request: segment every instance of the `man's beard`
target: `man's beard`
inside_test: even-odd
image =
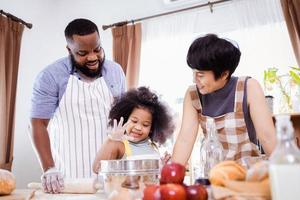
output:
[[[98,59],[98,68],[96,70],[92,70],[87,67],[86,64],[86,63],[82,65],[77,62],[76,61],[73,55],[72,54],[70,55],[72,67],[73,71],[74,69],[74,68],[80,71],[81,73],[90,78],[101,77],[102,75],[101,71],[102,69],[103,64],[105,60],[105,55],[102,60]]]

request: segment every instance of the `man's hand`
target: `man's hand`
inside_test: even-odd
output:
[[[64,180],[62,174],[54,167],[53,167],[44,172],[43,175],[41,177],[41,181],[44,192],[49,193],[59,193],[63,190],[64,186]]]
[[[113,128],[109,130],[109,134],[108,137],[112,140],[117,141],[121,141],[130,139],[132,138],[127,135],[126,134],[126,127],[128,126],[129,122],[129,121],[127,122],[123,125],[124,118],[122,116],[118,124],[116,119],[113,120]]]

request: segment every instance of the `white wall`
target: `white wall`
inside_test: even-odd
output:
[[[84,0],[86,1],[73,0],[0,0],[0,8],[24,20],[33,24],[33,28],[29,29],[25,28],[22,40],[21,54],[20,58],[16,108],[15,135],[15,145],[14,154],[13,173],[16,175],[18,188],[25,188],[28,182],[33,181],[38,181],[41,174],[41,170],[28,136],[27,127],[29,120],[30,101],[34,79],[39,71],[55,60],[66,55],[65,42],[63,33],[64,29],[68,22],[75,18],[82,17],[89,18],[99,25],[100,32],[106,52],[108,58],[111,58],[111,34],[110,30],[102,31],[101,26],[124,20],[130,20],[162,12],[164,8],[161,0],[99,0]]]

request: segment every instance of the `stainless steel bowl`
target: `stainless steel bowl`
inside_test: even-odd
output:
[[[160,159],[139,159],[137,160],[102,160],[101,163],[100,175],[104,183],[104,190],[109,199],[117,199],[121,197],[126,200],[126,194],[128,195],[128,199],[138,199],[142,197],[143,191],[146,185],[159,183],[160,165]]]

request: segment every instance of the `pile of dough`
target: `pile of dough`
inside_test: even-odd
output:
[[[223,161],[216,165],[210,170],[209,179],[211,183],[211,184],[215,185],[224,186],[224,181],[229,180],[245,180],[246,174],[246,169],[238,163],[234,161],[228,161],[230,160],[226,161]]]
[[[6,195],[11,193],[16,187],[16,182],[15,178],[13,174],[7,170],[0,169],[0,195]]]
[[[247,171],[246,177],[246,181],[261,181],[267,178],[268,178],[268,162],[266,161],[260,161],[256,163]]]

